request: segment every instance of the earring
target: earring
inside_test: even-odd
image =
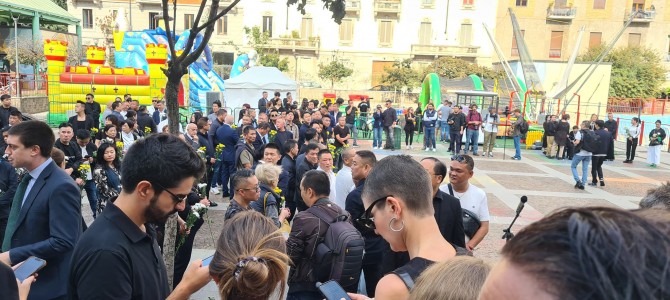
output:
[[[390,220],[389,224],[389,227],[392,231],[397,232],[399,232],[403,230],[405,225],[404,220],[401,220],[401,228],[398,229],[394,229],[392,226],[392,224],[396,219],[397,221],[396,217],[394,217]]]

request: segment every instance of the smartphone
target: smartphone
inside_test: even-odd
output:
[[[27,278],[36,273],[40,270],[44,268],[47,264],[45,260],[32,256],[31,256],[22,263],[14,272],[17,279],[22,282]]]
[[[324,283],[317,282],[316,286],[322,294],[327,300],[339,300],[343,299],[347,300],[351,300],[351,299],[343,288],[339,284],[336,280],[331,280]]]
[[[202,266],[208,266],[211,262],[214,256],[215,255],[212,255],[202,260]]]

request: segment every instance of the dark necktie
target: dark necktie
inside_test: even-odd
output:
[[[267,140],[266,140],[265,136],[262,136],[262,140],[263,144],[267,144]]]
[[[2,252],[5,252],[9,250],[11,246],[11,240],[17,225],[16,223],[20,214],[23,199],[25,195],[27,187],[29,182],[32,178],[30,174],[26,173],[21,181],[18,186],[12,202],[12,205],[8,220],[2,247]]]

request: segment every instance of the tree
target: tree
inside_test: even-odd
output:
[[[412,59],[406,59],[401,61],[397,61],[394,63],[392,68],[386,68],[384,73],[381,79],[382,83],[386,84],[390,86],[395,90],[400,90],[407,87],[407,91],[410,92],[412,88],[417,86],[421,83],[420,73],[416,70],[411,67]]]
[[[238,4],[241,0],[234,0],[226,7],[220,7],[220,0],[202,0],[190,30],[190,34],[182,52],[177,56],[175,34],[176,24],[177,8],[177,0],[161,0],[162,6],[162,14],[171,58],[163,71],[167,78],[165,93],[166,106],[168,111],[168,131],[176,135],[179,131],[179,115],[178,92],[182,77],[188,73],[188,67],[200,57],[212,35],[216,21],[225,15]],[[165,236],[164,249],[166,249],[165,258],[169,281],[172,287],[174,252],[174,238],[176,231],[176,218],[173,214],[165,225]],[[339,24],[345,13],[344,0],[322,0],[326,9],[332,10],[335,21]],[[202,39],[198,46],[194,47],[196,36],[202,33]],[[298,8],[304,7],[306,0],[301,0]],[[294,4],[299,0],[288,0],[287,5]],[[207,6],[209,13],[204,15]],[[200,22],[204,17],[207,22]],[[170,8],[172,8],[172,13],[170,16]]]
[[[421,78],[423,78],[429,73],[436,72],[439,76],[449,78],[447,79],[462,78],[474,74],[480,77],[490,79],[503,78],[501,73],[487,67],[478,65],[458,58],[450,57],[440,57],[434,61],[427,67],[423,71]]]
[[[634,98],[646,98],[656,96],[665,77],[666,70],[662,66],[661,59],[658,54],[649,48],[641,47],[629,47],[616,48],[608,54],[603,61],[612,63],[611,79],[609,90],[609,96],[613,97]],[[602,44],[598,46],[589,48],[586,52],[579,57],[579,61],[586,62],[592,62],[596,60],[600,53],[605,49],[606,45]]]
[[[288,59],[286,58],[281,59],[278,53],[274,50],[268,48],[270,38],[268,32],[263,32],[259,26],[250,27],[243,27],[248,40],[248,45],[256,51],[258,56],[258,64],[262,66],[275,67],[283,72],[288,71]]]
[[[351,76],[353,73],[353,69],[347,67],[340,61],[334,58],[330,63],[326,64],[320,63],[319,66],[320,69],[318,73],[319,78],[325,80],[329,80],[331,83],[331,88],[334,88],[334,83],[339,82],[344,78]]]
[[[43,43],[42,39],[34,41],[30,38],[19,36],[17,40],[13,39],[10,40],[7,47],[8,53],[7,58],[14,63],[17,51],[18,51],[18,59],[20,64],[29,65],[34,67],[34,72],[37,73],[38,67],[41,62],[45,60]],[[18,47],[16,46],[18,41]]]

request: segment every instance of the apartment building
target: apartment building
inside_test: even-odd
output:
[[[366,89],[381,84],[380,80],[385,68],[391,66],[395,61],[412,58],[416,66],[425,66],[437,57],[452,56],[490,66],[494,58],[491,44],[484,30],[482,22],[495,30],[496,24],[497,1],[471,0],[346,0],[346,16],[340,25],[334,22],[320,0],[308,0],[304,16],[293,6],[287,8],[285,0],[245,0],[217,23],[210,43],[216,64],[232,64],[238,53],[249,51],[243,28],[257,26],[270,35],[268,46],[289,60],[288,76],[299,81],[315,81],[326,87],[331,86],[318,78],[319,64],[338,58],[354,70],[354,74],[336,87],[343,89]],[[162,12],[161,0],[131,0],[127,1],[73,0],[68,10],[74,15],[82,18],[82,43],[101,45],[105,39],[97,25],[97,19],[112,14],[117,14],[123,8],[132,31],[157,27],[156,17]],[[199,6],[200,0],[180,0],[176,18],[177,32],[189,28],[193,22]],[[231,3],[227,0],[221,2],[223,6]]]
[[[533,60],[548,60],[567,61],[576,45],[580,27],[585,26],[579,52],[583,53],[589,48],[602,43],[608,43],[614,39],[626,21],[632,16],[632,22],[617,42],[615,47],[630,46],[644,46],[654,49],[663,58],[666,68],[670,68],[670,0],[501,0],[498,5],[496,39],[507,59],[518,59],[518,51],[510,19],[509,7],[517,17],[525,41]]]

